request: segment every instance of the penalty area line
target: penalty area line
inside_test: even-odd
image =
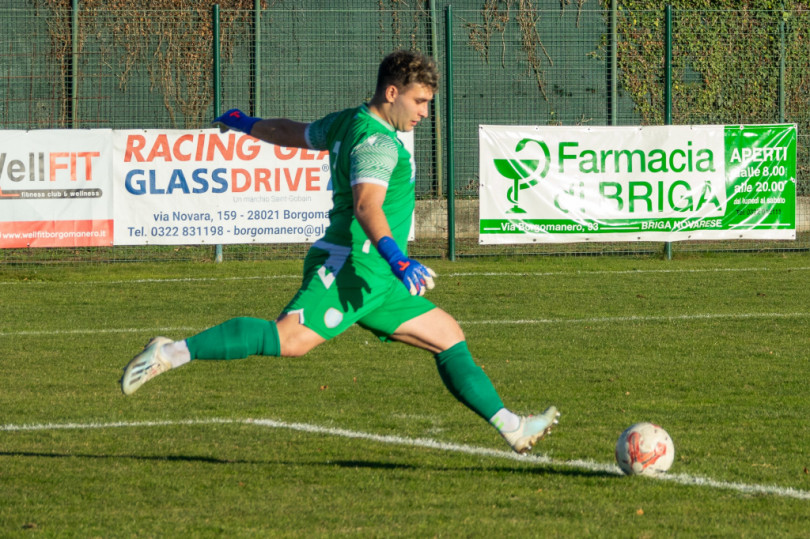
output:
[[[301,423],[292,423],[269,419],[249,419],[210,418],[206,419],[98,423],[53,423],[34,425],[0,425],[0,432],[24,432],[58,430],[77,430],[119,428],[141,428],[224,424],[229,425],[253,425],[276,429],[286,429],[305,433],[363,440],[376,443],[414,447],[466,454],[476,456],[503,459],[529,464],[559,466],[620,476],[624,475],[615,464],[608,464],[587,460],[568,460],[554,459],[544,455],[519,455],[514,452],[438,441],[433,439],[404,437],[391,435],[381,435],[359,431]],[[681,485],[734,491],[748,495],[766,495],[803,500],[810,500],[810,491],[784,487],[723,481],[686,474],[675,474],[665,473],[648,479],[665,481]]]

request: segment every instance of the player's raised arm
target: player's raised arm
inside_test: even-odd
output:
[[[211,124],[224,132],[230,130],[239,131],[250,135],[260,140],[273,144],[287,147],[308,148],[305,132],[308,124],[283,118],[273,119],[264,119],[256,117],[252,117],[237,109],[231,109],[215,119]]]

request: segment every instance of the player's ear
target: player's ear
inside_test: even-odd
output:
[[[390,84],[392,85],[387,86],[384,92],[385,101],[389,103],[393,103],[398,96],[399,90],[396,85]]]

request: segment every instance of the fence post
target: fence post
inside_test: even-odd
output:
[[[221,88],[220,41],[220,20],[219,5],[215,3],[212,7],[213,55],[213,114],[215,118],[221,114],[220,110],[221,102]],[[223,260],[223,245],[218,243],[215,247],[215,262],[220,264]]]
[[[617,79],[618,73],[617,63],[618,59],[618,54],[617,50],[618,44],[618,33],[617,29],[618,19],[618,0],[611,0],[610,28],[609,84],[608,109],[609,125],[613,126],[617,125],[618,106],[618,83]]]
[[[780,12],[779,31],[780,36],[779,47],[779,70],[778,91],[779,113],[779,123],[785,123],[785,34],[786,30],[785,25],[785,20],[784,1]]]
[[[665,112],[665,125],[672,125],[672,9],[670,3],[665,6],[665,86],[664,90]]]
[[[448,156],[447,179],[447,205],[448,227],[448,258],[454,262],[456,257],[455,236],[455,189],[454,166],[454,135],[453,92],[453,50],[452,5],[447,5],[446,10],[446,47],[447,127],[447,150]]]
[[[664,90],[665,112],[665,125],[672,125],[672,6],[668,3],[665,8],[665,86]],[[665,254],[668,261],[672,259],[672,242],[665,242]]]
[[[434,141],[434,163],[436,190],[436,195],[438,201],[442,198],[444,189],[443,182],[443,145],[441,127],[441,100],[436,99],[433,104]],[[436,59],[438,50],[437,22],[438,22],[436,10],[437,0],[430,0],[430,22],[431,44],[431,55]]]
[[[78,104],[78,67],[79,63],[78,52],[79,47],[78,44],[79,34],[78,19],[79,11],[78,0],[71,0],[71,56],[70,79],[70,106],[69,117],[70,127],[74,129],[78,127],[78,120],[77,116]]]
[[[253,116],[262,117],[261,104],[261,0],[255,0],[254,5],[254,40],[253,63],[253,108],[252,112]]]

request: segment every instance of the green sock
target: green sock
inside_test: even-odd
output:
[[[493,385],[488,377],[480,367],[475,364],[466,344],[465,340],[448,349],[435,355],[436,363],[441,378],[448,390],[460,401],[487,421],[495,415],[504,405]]]
[[[208,329],[192,337],[185,339],[192,359],[241,359],[252,355],[275,356],[280,356],[280,343],[276,322],[247,317],[237,317]]]

